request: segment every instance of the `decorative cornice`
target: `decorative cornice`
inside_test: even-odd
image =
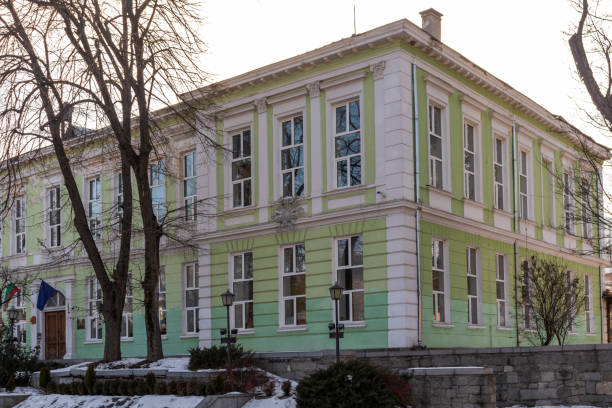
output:
[[[320,81],[315,81],[311,83],[306,85],[307,92],[309,93],[310,97],[314,98],[320,96]]]
[[[380,61],[370,66],[370,70],[372,71],[373,75],[373,79],[376,80],[383,79],[384,77],[384,73],[386,65],[386,61]]]

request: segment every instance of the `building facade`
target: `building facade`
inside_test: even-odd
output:
[[[214,111],[198,112],[195,125],[228,149],[212,152],[199,142],[192,127],[170,121],[166,130],[171,147],[151,165],[151,182],[158,215],[180,207],[191,228],[188,247],[162,240],[160,307],[165,355],[186,354],[189,347],[219,344],[227,313],[219,295],[229,288],[236,296],[230,319],[244,348],[256,351],[322,350],[335,347],[327,331],[334,312],[328,289],[337,280],[345,289],[338,313],[345,326],[344,348],[437,347],[489,347],[525,345],[532,322],[515,301],[520,279],[519,263],[537,253],[561,258],[585,286],[588,299],[568,343],[602,343],[602,279],[598,224],[578,221],[581,209],[564,192],[579,189],[575,180],[592,179],[593,201],[601,189],[580,162],[586,151],[600,161],[609,157],[608,150],[440,42],[440,15],[432,10],[422,13],[428,32],[404,19],[219,83],[224,92]],[[18,325],[22,341],[41,348],[41,357],[78,358],[101,356],[104,329],[96,308],[102,296],[82,250],[76,245],[69,256],[53,265],[53,248],[75,241],[69,209],[57,205],[63,197],[60,172],[31,172],[2,231],[3,265],[17,273],[36,274],[59,290],[43,313],[34,308],[39,280],[13,303],[22,311]],[[98,232],[105,253],[111,261],[116,247],[104,237],[112,233],[113,206],[121,200],[121,185],[112,155],[93,155],[79,176],[92,230]],[[135,236],[132,275],[133,287],[126,300],[122,346],[126,357],[146,354],[139,284],[142,240]],[[204,199],[208,216],[200,216],[194,205]]]

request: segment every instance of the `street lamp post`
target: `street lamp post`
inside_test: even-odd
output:
[[[13,305],[8,311],[7,313],[10,324],[11,337],[11,341],[14,341],[15,336],[14,335],[14,325],[17,319],[18,315],[18,311]]]
[[[227,328],[219,330],[222,336],[221,341],[222,344],[226,344],[228,373],[231,369],[231,361],[230,346],[237,341],[236,337],[237,331],[236,329],[230,329],[230,308],[234,301],[235,295],[228,289],[225,293],[221,294],[222,302],[225,307],[226,305],[227,315]]]
[[[342,295],[344,289],[335,281],[334,285],[329,288],[331,298],[335,303],[335,323],[329,323],[328,327],[330,331],[333,330],[335,331],[329,333],[330,338],[335,338],[336,342],[336,363],[340,363],[340,344],[339,346],[340,338],[344,338],[344,325],[338,322],[339,318],[339,300],[341,299]]]

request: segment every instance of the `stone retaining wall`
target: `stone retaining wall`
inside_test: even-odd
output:
[[[593,345],[468,349],[442,349],[418,351],[403,349],[363,350],[350,350],[342,352],[342,359],[353,358],[365,359],[375,364],[399,370],[421,367],[466,367],[473,366],[491,368],[495,379],[496,399],[498,408],[517,404],[530,405],[576,405],[580,404],[605,407],[612,406],[612,344]],[[327,367],[334,362],[334,351],[319,352],[271,353],[257,353],[258,366],[281,376],[297,380],[318,369]],[[451,381],[439,384],[447,390],[455,386]],[[445,406],[452,406],[450,398]],[[414,396],[420,392],[415,389]],[[432,391],[441,392],[439,388]]]

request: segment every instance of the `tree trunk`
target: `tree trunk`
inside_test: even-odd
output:
[[[159,249],[160,237],[152,238],[145,243],[145,280],[143,285],[144,293],[144,308],[147,339],[147,361],[153,362],[163,358],[163,351],[161,339],[161,334],[159,318],[159,292],[158,288],[159,276]]]
[[[121,334],[122,314],[124,303],[124,297],[118,298],[114,295],[114,291],[105,290],[103,289],[103,294],[104,298],[102,308],[102,312],[104,317],[105,337],[105,343],[103,360],[106,362],[121,360],[121,344],[120,340]]]

